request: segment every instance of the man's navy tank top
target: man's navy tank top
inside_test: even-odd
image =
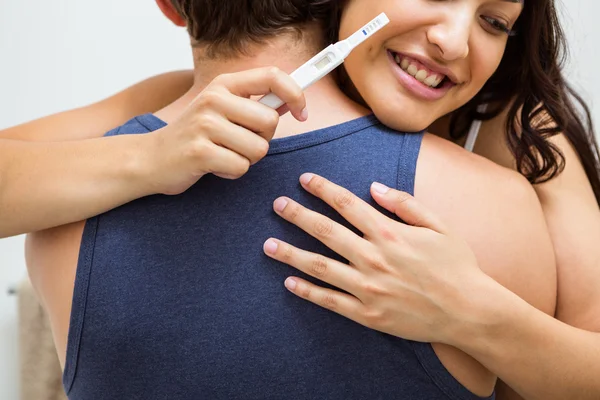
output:
[[[82,239],[75,284],[63,384],[71,400],[132,399],[244,399],[338,399],[445,399],[462,400],[481,399],[460,385],[444,368],[429,344],[414,343],[374,331],[293,296],[282,285],[287,276],[303,274],[262,254],[263,242],[274,236],[301,248],[339,259],[322,244],[275,214],[271,208],[275,198],[286,195],[311,208],[349,226],[322,201],[306,193],[297,182],[303,172],[317,173],[341,185],[374,205],[368,190],[375,180],[412,194],[422,134],[402,134],[387,128],[371,115],[341,125],[296,136],[273,140],[268,155],[240,179],[231,181],[208,175],[179,197],[157,195],[139,199],[87,221]],[[145,133],[164,127],[165,123],[151,115],[143,115],[107,135]]]

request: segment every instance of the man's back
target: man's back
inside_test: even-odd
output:
[[[445,387],[461,398],[476,398],[458,385],[438,361],[429,345],[415,344],[381,335],[293,299],[281,286],[290,271],[261,255],[262,242],[272,234],[306,249],[331,255],[327,249],[275,217],[271,211],[271,201],[279,195],[290,195],[315,210],[331,215],[324,205],[299,190],[296,178],[303,172],[315,172],[329,178],[367,199],[370,182],[377,181],[411,192],[420,135],[403,135],[381,128],[372,130],[377,121],[369,117],[354,122],[344,130],[315,132],[274,142],[269,158],[255,166],[249,175],[234,183],[208,176],[184,195],[177,197],[155,196],[134,202],[88,222],[83,238],[71,322],[65,384],[74,383],[76,393],[103,381],[120,395],[160,386],[185,399],[186,393],[175,393],[190,384],[210,398],[227,397],[267,398],[294,389],[298,399],[318,394],[325,398],[353,398],[367,393],[384,398],[415,398],[417,392],[429,398],[444,397],[443,392],[427,393],[422,388]],[[513,290],[536,274],[543,279],[525,283],[531,288],[529,300],[540,307],[551,307],[554,297],[554,271],[544,263],[544,239],[530,250],[521,236],[544,235],[535,214],[521,225],[506,223],[515,193],[482,195],[480,188],[490,180],[511,180],[513,175],[459,150],[451,165],[436,165],[454,154],[448,145],[426,135],[417,173],[416,195],[437,210],[453,225],[458,225],[476,251],[484,269]],[[70,301],[55,288],[72,286],[81,224],[31,236],[28,245],[29,265],[33,280],[54,319],[57,343],[66,342]],[[493,384],[493,378],[460,352],[436,346],[436,351],[448,369],[467,386],[482,394]],[[528,266],[521,253],[534,258],[537,250],[539,258]],[[125,372],[128,378],[116,383],[113,373]],[[521,181],[515,183],[516,196],[523,198]],[[305,150],[314,156],[293,159]],[[495,239],[499,258],[489,248]],[[156,378],[154,382],[145,381],[149,373]],[[486,171],[470,171],[466,164]],[[57,260],[56,249],[67,258]],[[473,196],[461,198],[469,189]],[[452,172],[462,172],[460,181]],[[504,240],[521,238],[521,243]],[[493,219],[481,222],[482,215]]]

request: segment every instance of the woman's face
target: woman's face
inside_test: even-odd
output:
[[[384,11],[389,16],[390,24],[352,52],[345,63],[345,69],[359,93],[381,121],[391,127],[401,131],[419,131],[426,128],[439,118],[461,107],[476,95],[499,66],[506,46],[510,31],[522,11],[522,0],[349,0],[342,16],[340,32],[340,38],[346,38]]]

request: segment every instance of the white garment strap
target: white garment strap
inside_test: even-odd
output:
[[[482,124],[482,120],[474,120],[471,125],[464,148],[469,152],[473,152]],[[484,113],[487,108],[487,104],[482,104],[476,109],[480,113]]]

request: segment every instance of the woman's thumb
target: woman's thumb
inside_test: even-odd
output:
[[[431,229],[440,233],[446,233],[446,227],[433,212],[429,210],[418,201],[414,197],[407,193],[396,190],[379,183],[374,183],[371,187],[371,193],[376,202],[381,206],[398,216],[401,220],[410,225]]]

